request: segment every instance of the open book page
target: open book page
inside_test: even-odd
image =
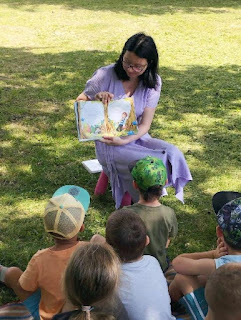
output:
[[[75,111],[77,124],[77,128],[80,141],[93,140],[97,140],[104,136],[124,136],[136,134],[138,129],[133,100],[132,98],[127,98],[118,100],[111,101],[108,105],[104,105],[99,101],[81,101],[75,102]]]

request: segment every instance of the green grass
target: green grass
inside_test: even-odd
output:
[[[183,151],[192,172],[193,181],[185,187],[185,206],[176,200],[173,189],[169,189],[169,197],[163,198],[163,203],[174,208],[178,216],[179,234],[170,246],[170,257],[184,251],[206,250],[215,247],[215,221],[211,206],[211,196],[219,190],[240,190],[240,143],[241,103],[240,94],[241,86],[240,67],[241,57],[240,44],[241,24],[240,20],[241,10],[240,2],[232,0],[173,1],[128,1],[32,0],[20,1],[2,0],[0,6],[0,112],[2,149],[1,168],[0,263],[24,268],[31,257],[37,250],[50,245],[52,240],[44,233],[41,217],[47,200],[58,187],[65,184],[75,184],[85,187],[90,193],[92,198],[83,238],[88,239],[97,231],[103,234],[107,217],[115,208],[109,190],[105,196],[95,198],[93,192],[98,176],[89,174],[81,165],[81,161],[95,157],[94,142],[78,143],[73,108],[73,101],[83,89],[86,81],[97,68],[115,61],[119,54],[126,39],[136,32],[144,31],[154,37],[160,53],[160,74],[163,80],[162,94],[151,130],[152,135],[175,144]],[[11,291],[0,285],[0,304],[13,300],[14,296]]]

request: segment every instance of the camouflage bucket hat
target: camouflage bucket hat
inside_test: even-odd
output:
[[[166,182],[167,178],[167,173],[166,168],[163,163],[161,159],[154,157],[148,156],[138,161],[134,167],[131,172],[133,178],[136,182],[138,184],[139,188],[145,191],[150,187],[157,185],[159,185],[164,186]]]
[[[232,245],[241,248],[241,197],[233,200],[223,205],[216,215],[217,217],[218,224],[222,230],[225,238],[231,246]]]

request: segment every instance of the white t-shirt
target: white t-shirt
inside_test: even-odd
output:
[[[157,259],[151,256],[144,255],[141,260],[135,262],[122,264],[122,276],[119,291],[120,298],[126,309],[130,320],[173,320],[176,318],[171,315],[170,298],[168,291],[167,283]]]

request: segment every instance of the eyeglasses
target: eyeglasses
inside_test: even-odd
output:
[[[142,66],[135,66],[126,62],[127,61],[122,60],[122,63],[124,67],[128,69],[130,68],[134,71],[139,73],[141,72],[146,68],[147,64]]]

